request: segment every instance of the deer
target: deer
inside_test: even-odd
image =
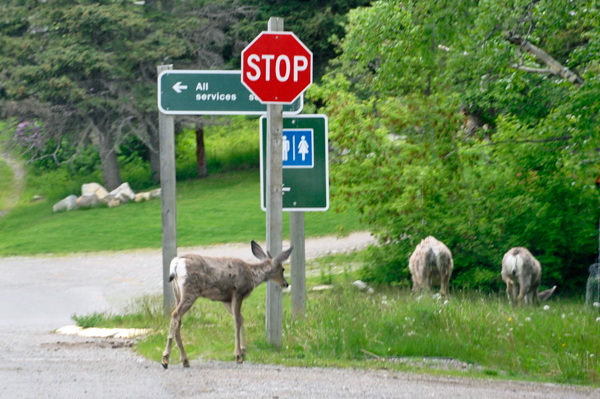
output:
[[[428,236],[419,243],[409,259],[409,268],[412,276],[413,284],[413,292],[417,292],[424,289],[430,291],[433,284],[440,284],[440,294],[446,296],[448,293],[450,277],[453,269],[453,261],[451,252],[446,245],[432,236]]]
[[[501,276],[507,287],[506,290],[508,298],[510,304],[522,306],[524,304],[538,304],[542,300],[546,300],[552,295],[556,288],[556,285],[550,289],[540,292],[538,291],[541,280],[542,271],[540,262],[533,256],[529,250],[523,247],[514,247],[505,254],[502,261],[502,267]]]
[[[180,351],[181,361],[184,367],[190,366],[180,335],[182,317],[192,306],[198,297],[202,297],[214,301],[220,301],[234,318],[235,330],[235,343],[234,356],[237,363],[243,363],[246,350],[246,345],[243,329],[242,302],[250,295],[254,288],[267,281],[273,281],[284,289],[289,286],[284,276],[283,264],[290,256],[293,246],[274,257],[269,252],[265,253],[258,243],[252,240],[251,245],[252,254],[262,262],[256,263],[249,263],[239,258],[221,257],[205,257],[195,254],[189,254],[174,258],[170,264],[170,281],[172,282],[176,301],[176,307],[171,316],[171,323],[166,347],[162,357],[162,366],[167,370],[174,337]]]

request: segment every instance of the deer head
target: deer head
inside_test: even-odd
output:
[[[258,243],[252,240],[251,243],[252,252],[256,258],[262,261],[266,261],[270,266],[266,274],[267,279],[273,281],[283,288],[287,288],[289,285],[284,276],[284,271],[283,264],[289,257],[293,249],[293,246],[274,257],[269,252],[265,253]]]

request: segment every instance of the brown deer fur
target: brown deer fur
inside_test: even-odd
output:
[[[550,297],[556,288],[556,286],[548,290],[538,293],[538,289],[540,284],[542,271],[540,263],[525,247],[516,247],[509,250],[504,256],[502,262],[502,269],[501,276],[507,286],[506,291],[510,304],[518,304],[529,303],[533,304]]]
[[[431,236],[428,236],[419,243],[409,260],[409,268],[412,276],[413,284],[413,293],[423,289],[431,290],[432,284],[440,284],[440,294],[444,295],[448,295],[449,282],[453,267],[453,261],[451,252],[445,244]]]
[[[234,319],[235,327],[235,346],[234,355],[237,362],[241,363],[246,350],[243,332],[243,318],[241,312],[242,301],[250,295],[254,288],[264,282],[270,280],[285,288],[288,284],[284,276],[283,262],[288,259],[292,251],[292,247],[274,257],[267,255],[257,243],[252,241],[251,246],[253,254],[262,262],[258,263],[248,263],[240,259],[223,257],[213,258],[192,254],[174,258],[170,266],[170,277],[173,285],[176,301],[176,308],[173,312],[166,349],[163,353],[162,364],[164,368],[168,368],[168,362],[174,337],[180,351],[183,367],[189,367],[189,362],[183,346],[180,333],[182,317],[192,306],[197,298],[201,297],[222,302]]]

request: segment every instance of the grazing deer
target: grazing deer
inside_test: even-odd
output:
[[[440,284],[440,295],[447,295],[448,291],[450,278],[453,268],[453,261],[451,252],[446,245],[432,236],[428,236],[419,243],[409,260],[409,268],[412,276],[413,284],[413,293],[423,289],[431,290],[432,284]]]
[[[556,289],[556,286],[548,290],[538,293],[538,289],[541,281],[541,266],[538,260],[524,247],[516,247],[509,250],[504,256],[502,262],[502,269],[501,276],[507,286],[506,292],[510,303],[521,305],[524,303],[538,304],[540,300],[544,300],[550,297]]]
[[[224,257],[213,258],[190,254],[174,258],[170,265],[170,281],[174,282],[173,286],[176,300],[176,309],[173,311],[166,349],[163,353],[162,364],[166,370],[174,337],[180,350],[182,365],[189,368],[189,362],[183,346],[180,333],[182,317],[192,306],[198,297],[202,297],[215,301],[221,301],[234,319],[235,327],[235,346],[234,355],[237,362],[242,363],[246,348],[243,330],[243,318],[241,312],[242,301],[250,295],[254,288],[264,282],[270,280],[285,288],[289,286],[284,276],[283,264],[291,254],[293,246],[273,258],[270,253],[266,254],[256,242],[251,241],[252,254],[263,262],[257,263],[248,263],[240,259]]]

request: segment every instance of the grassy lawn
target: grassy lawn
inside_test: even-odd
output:
[[[10,197],[12,193],[12,188],[14,184],[14,180],[12,171],[10,167],[0,158],[0,212],[6,206]]]
[[[545,302],[549,307],[515,309],[509,306],[504,297],[474,293],[454,293],[448,301],[428,296],[417,298],[406,289],[392,288],[377,288],[375,293],[360,292],[350,284],[355,277],[351,266],[359,262],[359,254],[335,256],[313,262],[309,267],[307,288],[332,280],[335,289],[308,293],[306,317],[296,320],[291,319],[289,294],[284,295],[283,347],[279,350],[265,345],[265,285],[261,285],[243,304],[248,348],[247,361],[302,366],[325,366],[394,369],[444,374],[578,384],[598,386],[600,382],[600,329],[599,312],[584,308],[581,302],[557,299]],[[215,359],[233,362],[234,332],[233,320],[221,304],[200,298],[183,320],[182,336],[189,358]],[[97,314],[74,318],[83,326],[152,327],[156,333],[139,340],[135,350],[158,363],[165,345],[169,322],[161,316],[161,298],[144,298],[135,305],[135,310],[125,315]],[[400,357],[419,359],[430,357],[450,358],[478,366],[467,371],[428,369],[389,360]],[[170,359],[174,367],[181,367],[178,360],[179,351],[175,348]]]
[[[161,247],[161,200],[138,203],[130,203],[114,208],[100,208],[59,213],[52,213],[53,201],[31,203],[22,201],[19,206],[0,220],[0,256],[125,250]],[[265,213],[260,209],[259,170],[252,170],[212,176],[206,179],[181,182],[177,185],[178,246],[191,246],[230,242],[248,242],[252,239],[263,240],[265,236]],[[357,215],[352,213],[336,213],[333,209],[326,212],[306,213],[306,236],[315,236],[347,233],[361,229]],[[284,236],[289,236],[288,214],[284,214]]]

